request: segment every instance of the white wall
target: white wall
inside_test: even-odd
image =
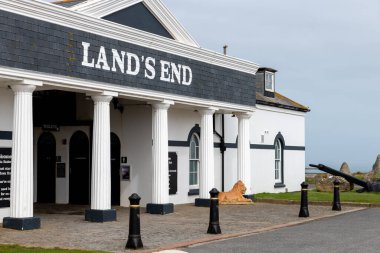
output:
[[[288,110],[272,107],[257,105],[257,109],[250,120],[250,143],[261,145],[274,145],[274,141],[279,131],[284,138],[286,146],[292,146],[305,147],[305,113]],[[251,150],[251,167],[252,171],[251,176],[253,193],[266,192],[273,192],[296,191],[300,190],[300,184],[304,181],[305,165],[305,151],[294,150],[284,150],[284,183],[287,187],[275,188],[274,169],[274,160],[275,156],[274,149],[264,149],[256,148]],[[237,148],[231,148],[226,150],[225,167],[225,190],[231,189],[237,180]],[[225,114],[226,143],[236,143],[236,139],[238,132],[238,119]],[[264,136],[263,142],[262,135]]]
[[[141,205],[151,202],[152,194],[152,171],[153,167],[152,158],[152,112],[151,107],[147,105],[146,106],[140,105],[142,106],[126,106],[124,110],[125,111],[122,118],[121,137],[122,146],[121,151],[122,156],[127,155],[128,163],[131,167],[131,181],[121,181],[121,206],[129,206],[129,202],[128,197],[134,193],[138,193],[141,198]]]

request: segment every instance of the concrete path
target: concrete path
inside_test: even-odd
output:
[[[150,252],[183,247],[197,243],[239,236],[249,233],[256,233],[276,229],[287,224],[293,225],[318,218],[341,214],[331,211],[331,207],[325,206],[310,206],[310,219],[298,218],[299,205],[283,205],[258,203],[250,206],[220,206],[220,221],[223,234],[215,236],[206,234],[209,218],[209,209],[196,207],[192,205],[180,205],[175,207],[175,213],[168,215],[152,215],[141,212],[141,229],[142,239],[145,247],[143,252]],[[101,250],[117,252],[123,252],[128,236],[128,228],[129,208],[118,208],[118,221],[104,224],[85,222],[83,212],[86,207],[50,206],[37,206],[36,215],[42,218],[42,226],[41,230],[27,231],[18,231],[0,228],[0,244],[17,244],[27,246],[71,248]],[[343,207],[345,211],[359,210],[361,208],[349,207]]]
[[[237,253],[252,253],[256,252],[265,253],[273,253],[277,252],[286,253],[302,253],[306,252],[311,253],[331,252],[338,253],[356,253],[361,252],[372,253],[376,253],[380,252],[380,208],[374,208],[363,211],[346,214],[293,227],[286,228],[271,232],[210,243],[184,249],[183,252],[194,253],[228,253],[232,252]]]

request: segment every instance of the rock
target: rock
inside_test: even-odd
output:
[[[351,175],[351,172],[349,167],[347,163],[345,162],[343,162],[342,166],[341,164],[340,172],[350,175]]]
[[[340,181],[340,191],[344,192],[353,190],[355,185],[351,184],[343,178],[341,177],[336,177],[329,174],[320,174],[316,176],[316,187],[317,191],[324,192],[333,192],[334,186],[333,182],[337,179]]]
[[[347,175],[351,175],[350,167],[349,166],[346,162],[342,162],[344,163],[341,165],[340,172],[347,174]],[[350,184],[350,188],[351,190],[354,189],[354,185],[353,183],[349,183],[348,181],[344,179],[344,181],[345,181]]]
[[[380,180],[380,155],[378,155],[374,165],[373,166],[372,171],[367,174],[366,179],[366,180],[370,182],[374,182]]]

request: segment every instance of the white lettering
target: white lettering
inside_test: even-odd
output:
[[[149,79],[154,79],[156,74],[155,67],[154,69],[155,63],[155,59],[151,57],[147,57],[145,63],[145,69],[146,67],[145,73],[145,77]],[[147,72],[149,71],[150,73]]]
[[[113,57],[113,64],[112,71],[115,72],[116,72],[116,63],[117,63],[119,67],[121,72],[124,73],[125,71],[125,54],[127,54],[123,51],[121,51],[121,57],[116,49],[112,49]]]
[[[87,42],[82,42],[83,52],[83,57],[82,66],[116,72],[117,72],[119,68],[121,73],[135,76],[140,74],[141,64],[143,64],[144,77],[151,80],[156,79],[156,72],[159,71],[156,67],[156,59],[152,57],[141,56],[141,63],[138,55],[124,51],[119,51],[116,49],[111,49],[112,53],[112,62],[110,58],[108,59],[106,50],[104,46],[100,46],[97,61],[89,55],[91,44]],[[176,83],[188,86],[192,84],[193,76],[192,69],[188,66],[175,63],[170,61],[160,60],[161,72],[160,80],[166,82]],[[0,160],[0,163],[5,163],[4,161]],[[111,62],[112,64],[112,68],[109,67]],[[127,64],[126,61],[126,56],[127,58]]]
[[[173,83],[175,82],[175,78],[174,78],[175,76],[179,84],[181,83],[181,70],[182,66],[179,64],[177,68],[177,65],[175,63],[171,63],[172,72],[171,73],[171,82]]]
[[[170,66],[170,62],[164,61],[162,60],[160,61],[161,65],[161,75],[160,80],[163,81],[170,82],[171,77],[170,76],[169,70]]]
[[[128,63],[127,74],[132,75],[137,75],[139,73],[140,69],[140,64],[139,57],[135,54],[131,53],[127,53]],[[135,68],[136,69],[132,70],[132,58],[133,59],[135,64]]]
[[[108,64],[107,59],[107,58],[105,50],[106,49],[102,46],[101,45],[99,52],[98,60],[96,65],[94,66],[99,69],[102,68],[104,70],[108,70],[109,72],[110,68]],[[101,68],[101,63],[104,66],[102,67]]]
[[[82,66],[91,67],[93,68],[95,63],[93,62],[96,60],[92,59],[91,63],[88,62],[88,53],[90,45],[90,43],[84,42],[82,42],[83,50],[84,50],[83,53],[83,57]]]
[[[187,86],[191,85],[193,77],[192,71],[190,67],[188,66],[183,65],[183,78],[182,83],[183,85],[187,85]]]

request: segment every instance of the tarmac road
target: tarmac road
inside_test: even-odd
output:
[[[328,253],[332,252],[337,253],[380,253],[380,208],[373,208],[365,210],[328,218],[297,226],[281,229],[276,231],[210,243],[190,247],[181,250],[191,253],[256,253],[273,253],[271,252],[292,253],[304,252],[311,253]]]

